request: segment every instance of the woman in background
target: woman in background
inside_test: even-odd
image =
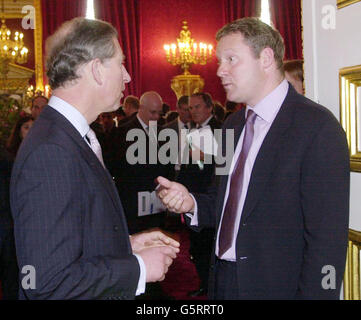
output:
[[[17,121],[7,142],[6,148],[9,154],[10,158],[10,160],[14,161],[18,150],[20,146],[21,143],[26,136],[31,127],[32,127],[34,120],[31,115],[27,115],[20,117],[18,121]]]

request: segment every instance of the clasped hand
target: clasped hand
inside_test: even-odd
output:
[[[146,282],[162,281],[164,279],[169,267],[172,263],[179,251],[180,244],[176,241],[163,233],[159,230],[152,230],[150,231],[142,232],[130,236],[130,241],[133,253],[138,254],[142,259],[145,265],[146,271]]]

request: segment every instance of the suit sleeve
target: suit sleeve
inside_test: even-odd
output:
[[[216,202],[218,187],[218,176],[214,176],[212,184],[207,188],[207,193],[194,193],[193,196],[196,201],[197,205],[198,227],[190,226],[191,219],[188,216],[186,219],[187,224],[195,231],[199,232],[204,228],[216,228]]]
[[[305,244],[302,268],[299,283],[297,297],[301,299],[338,299],[345,265],[348,231],[349,207],[349,158],[347,144],[344,132],[335,118],[330,121],[326,121],[319,131],[312,144],[306,153],[301,170],[301,202],[304,221],[304,234]]]
[[[92,231],[85,228],[83,222],[83,217],[89,208],[89,200],[86,195],[83,175],[75,158],[62,148],[55,145],[47,145],[43,144],[30,154],[23,164],[19,174],[13,178],[11,193],[11,202],[15,223],[16,244],[18,253],[19,267],[26,265],[34,265],[36,272],[36,289],[22,290],[29,299],[97,299],[106,297],[119,296],[130,299],[134,297],[140,273],[139,265],[135,256],[127,253],[119,253],[119,256],[95,256],[88,258],[83,258],[83,233]]]

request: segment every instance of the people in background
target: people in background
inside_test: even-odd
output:
[[[228,116],[232,114],[238,110],[237,107],[238,107],[238,103],[226,100],[225,105],[225,111],[226,111],[225,113],[224,120],[226,120]]]
[[[123,106],[120,107],[114,112],[116,124],[117,128],[119,126],[119,122],[125,118],[126,116],[126,115],[123,109]]]
[[[175,114],[174,112],[175,119],[167,123],[163,128],[168,129],[173,129],[177,133],[178,139],[178,161],[175,165],[173,175],[175,179],[179,173],[181,166],[182,157],[184,157],[184,148],[187,147],[186,153],[188,150],[188,146],[182,145],[181,136],[181,130],[187,129],[191,129],[191,124],[192,118],[189,109],[189,96],[181,96],[177,102],[177,110]]]
[[[102,149],[103,160],[106,167],[108,169],[112,176],[114,176],[114,168],[117,164],[117,156],[119,141],[119,131],[114,120],[115,117],[114,112],[106,112],[100,114],[99,119],[100,117],[100,123],[102,130],[99,130],[96,134]]]
[[[291,84],[298,93],[303,95],[304,93],[303,82],[304,82],[303,61],[304,60],[289,60],[284,62],[284,65],[285,77]]]
[[[37,96],[35,96],[32,100],[31,110],[31,114],[34,119],[37,119],[39,115],[42,111],[44,107],[48,104],[48,98],[44,97],[46,96],[39,95]]]
[[[170,123],[177,119],[179,115],[178,112],[173,110],[174,111],[169,111],[165,116],[165,118],[166,124]]]
[[[131,120],[133,120],[137,113],[139,108],[139,101],[138,97],[132,95],[128,95],[124,100],[123,106],[123,110],[126,116],[122,119],[118,121],[118,127],[119,127]]]
[[[150,150],[154,149],[157,155],[162,143],[157,141],[158,137],[158,133],[161,129],[157,122],[160,118],[162,113],[162,99],[158,93],[153,91],[149,91],[142,94],[138,112],[134,118],[119,128],[120,141],[118,145],[120,146],[120,152],[118,158],[118,169],[115,174],[115,178],[119,193],[125,213],[130,233],[142,232],[150,228],[156,228],[164,230],[166,214],[165,208],[155,206],[154,202],[156,185],[155,180],[159,174],[169,176],[171,171],[171,166],[162,164],[157,156],[154,162],[150,161]],[[137,299],[168,299],[159,284],[152,284],[147,286],[147,291]],[[127,139],[127,135],[134,133],[139,138]],[[132,149],[136,140],[138,144],[137,150]]]
[[[34,118],[30,115],[23,115],[25,116],[20,116],[14,127],[8,140],[6,145],[6,149],[12,161],[14,161],[21,143],[27,135],[32,126],[34,122]]]
[[[225,142],[227,130],[233,130],[235,146],[233,160],[216,167],[214,183],[205,193],[191,196],[187,188],[179,184],[160,177],[159,195],[165,205],[174,212],[187,213],[187,222],[192,228],[217,227],[210,270],[209,297],[215,299],[339,299],[341,284],[344,272],[348,234],[350,173],[348,145],[344,130],[330,111],[299,94],[285,79],[283,67],[284,43],[280,33],[257,18],[244,18],[229,23],[218,32],[216,37],[218,42],[216,53],[219,63],[217,74],[220,78],[226,92],[228,100],[246,104],[248,106],[229,116],[223,129],[223,137]],[[331,271],[332,285],[326,280],[324,272],[329,267]]]
[[[225,109],[219,101],[215,101],[214,104],[214,108],[213,112],[216,119],[221,123],[223,123],[225,116],[226,112]]]
[[[16,250],[20,270],[25,266],[33,266],[31,277],[35,282],[20,288],[20,299],[131,299],[144,292],[146,283],[163,280],[168,269],[179,250],[179,243],[159,232],[155,231],[129,236],[124,211],[112,178],[103,163],[100,145],[90,125],[102,112],[113,112],[119,108],[125,86],[131,79],[124,66],[124,56],[117,37],[117,31],[109,23],[79,17],[64,23],[47,41],[47,74],[52,91],[52,98],[39,116],[19,151],[13,168],[10,197],[15,229]]]
[[[120,139],[118,157],[118,167],[115,176],[120,196],[127,219],[128,227],[131,233],[143,231],[148,228],[153,227],[163,227],[165,212],[163,211],[156,214],[151,214],[143,215],[139,212],[143,209],[138,205],[141,204],[140,198],[143,192],[153,192],[156,186],[154,182],[155,178],[161,173],[168,175],[169,166],[162,165],[157,158],[154,164],[149,161],[149,153],[150,143],[158,152],[160,145],[157,140],[157,134],[161,128],[157,123],[153,128],[150,122],[157,122],[161,116],[162,112],[162,99],[159,94],[153,91],[143,93],[140,99],[140,103],[138,112],[134,118],[125,124],[119,127],[119,133]],[[144,145],[139,142],[139,149],[129,153],[133,149],[128,150],[134,143],[136,139],[127,139],[127,135],[132,131],[140,135]],[[138,161],[136,158],[140,159],[142,154],[144,154],[144,159]]]

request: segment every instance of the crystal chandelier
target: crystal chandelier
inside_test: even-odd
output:
[[[202,43],[196,44],[193,38],[191,38],[191,33],[187,25],[187,21],[183,21],[183,26],[178,39],[177,37],[177,45],[174,43],[170,45],[165,43],[164,48],[167,61],[173,65],[180,65],[184,71],[183,75],[189,75],[189,69],[192,64],[196,64],[205,65],[212,56],[213,45]]]
[[[4,17],[1,18],[0,37],[0,75],[5,78],[9,70],[9,63],[23,64],[27,62],[28,53],[28,49],[24,45],[24,37],[23,33],[16,31],[13,37],[11,37],[12,31],[6,26]],[[2,11],[4,13],[4,7]]]

